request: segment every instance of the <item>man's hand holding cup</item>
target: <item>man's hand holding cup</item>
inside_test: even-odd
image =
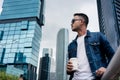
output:
[[[68,60],[67,69],[68,74],[69,73],[73,71],[77,71],[78,69],[78,59],[76,58],[70,58],[69,62]]]

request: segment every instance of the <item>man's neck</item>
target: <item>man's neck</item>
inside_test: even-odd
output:
[[[78,36],[82,36],[86,34],[87,32],[86,28],[83,28],[78,31]]]

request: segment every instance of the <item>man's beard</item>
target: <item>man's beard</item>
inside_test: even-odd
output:
[[[79,27],[75,27],[77,28],[73,28],[72,31],[77,32],[79,29]]]

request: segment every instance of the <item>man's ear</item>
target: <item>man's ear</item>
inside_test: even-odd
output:
[[[84,21],[82,20],[79,21],[82,23],[84,23]]]
[[[83,23],[85,21],[81,20],[79,21]]]

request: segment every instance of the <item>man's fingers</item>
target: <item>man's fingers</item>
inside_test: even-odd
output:
[[[73,70],[71,69],[67,69],[68,72],[71,72]]]
[[[68,61],[68,64],[72,64],[72,62],[70,61]]]
[[[67,70],[68,72],[72,72],[73,66],[67,66]]]
[[[73,65],[71,64],[67,64],[67,66],[73,67]]]
[[[67,69],[72,69],[73,67],[73,65],[67,65]]]
[[[72,71],[73,67],[72,62],[68,61],[67,67],[67,71],[70,72]]]
[[[67,64],[67,69],[72,69],[73,67],[73,65],[71,64]]]
[[[96,73],[97,76],[101,76],[103,73],[103,71],[97,70]]]
[[[103,75],[106,70],[106,68],[102,67],[97,70],[96,71],[96,75],[99,76]]]

